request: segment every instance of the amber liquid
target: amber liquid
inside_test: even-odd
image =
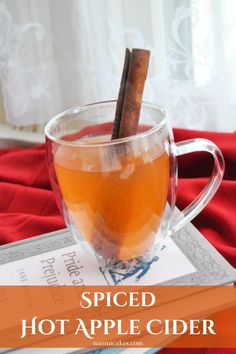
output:
[[[83,236],[98,254],[106,258],[128,259],[143,255],[144,252],[152,246],[157,231],[166,205],[169,182],[169,157],[165,152],[152,159],[143,158],[142,154],[134,154],[123,150],[119,152],[116,147],[109,151],[104,152],[98,148],[86,148],[81,149],[60,148],[68,151],[58,151],[55,155],[54,166],[63,197],[72,221],[79,229]],[[109,164],[114,165],[109,168]]]

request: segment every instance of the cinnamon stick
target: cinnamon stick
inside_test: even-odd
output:
[[[127,48],[126,49],[123,70],[121,79],[120,86],[117,103],[115,117],[114,122],[112,135],[112,139],[118,139],[119,137],[120,125],[123,107],[124,102],[125,92],[128,75],[129,68],[130,64],[131,51]]]
[[[130,55],[130,59],[128,59],[128,50],[126,50],[126,54],[125,59],[120,89],[117,104],[116,115],[113,130],[112,139],[122,138],[130,136],[136,134],[139,120],[141,106],[143,93],[145,82],[147,75],[150,57],[150,51],[142,49],[133,49]],[[127,65],[128,67],[128,74],[127,71]]]

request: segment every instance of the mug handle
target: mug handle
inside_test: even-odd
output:
[[[172,143],[171,147],[173,152],[175,156],[179,156],[190,153],[195,152],[206,152],[210,153],[213,157],[214,161],[214,165],[213,170],[208,182],[204,188],[196,198],[193,202],[192,202],[183,210],[179,216],[173,218],[171,223],[170,230],[170,234],[174,233],[178,231],[199,214],[202,210],[209,202],[212,198],[216,192],[222,180],[224,172],[225,165],[223,156],[221,152],[217,146],[212,142],[206,139],[192,139],[184,141],[177,143]]]

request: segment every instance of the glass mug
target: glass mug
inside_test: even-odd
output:
[[[67,225],[71,230],[76,240],[86,240],[96,254],[107,260],[126,260],[141,256],[153,246],[154,242],[160,245],[165,237],[178,231],[198,214],[211,199],[220,185],[224,171],[224,161],[220,150],[210,141],[203,139],[192,139],[178,143],[174,142],[172,130],[168,123],[166,111],[157,105],[142,103],[137,135],[111,141],[111,136],[116,106],[116,101],[107,101],[73,108],[58,115],[49,122],[45,129],[48,164],[51,183],[60,209]],[[185,154],[197,151],[206,151],[212,155],[214,160],[214,166],[212,174],[206,186],[193,202],[176,217],[173,213],[176,199],[177,175],[177,164],[176,157]]]

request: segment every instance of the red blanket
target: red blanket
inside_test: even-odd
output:
[[[63,220],[58,211],[48,178],[44,145],[25,149],[0,149],[0,245],[55,230],[65,227]],[[223,153],[226,164],[224,179],[218,192],[210,203],[193,222],[193,223],[233,266],[236,267],[236,133],[216,133],[189,131],[175,128],[175,140],[178,141],[198,137],[210,139],[217,144]],[[204,187],[212,167],[211,157],[206,153],[182,156],[179,160],[179,179],[177,206],[182,209],[193,200],[194,196]],[[168,352],[177,354],[188,353],[199,353],[199,351],[170,350],[164,349],[163,353]],[[215,353],[217,350],[208,350],[207,353]]]

